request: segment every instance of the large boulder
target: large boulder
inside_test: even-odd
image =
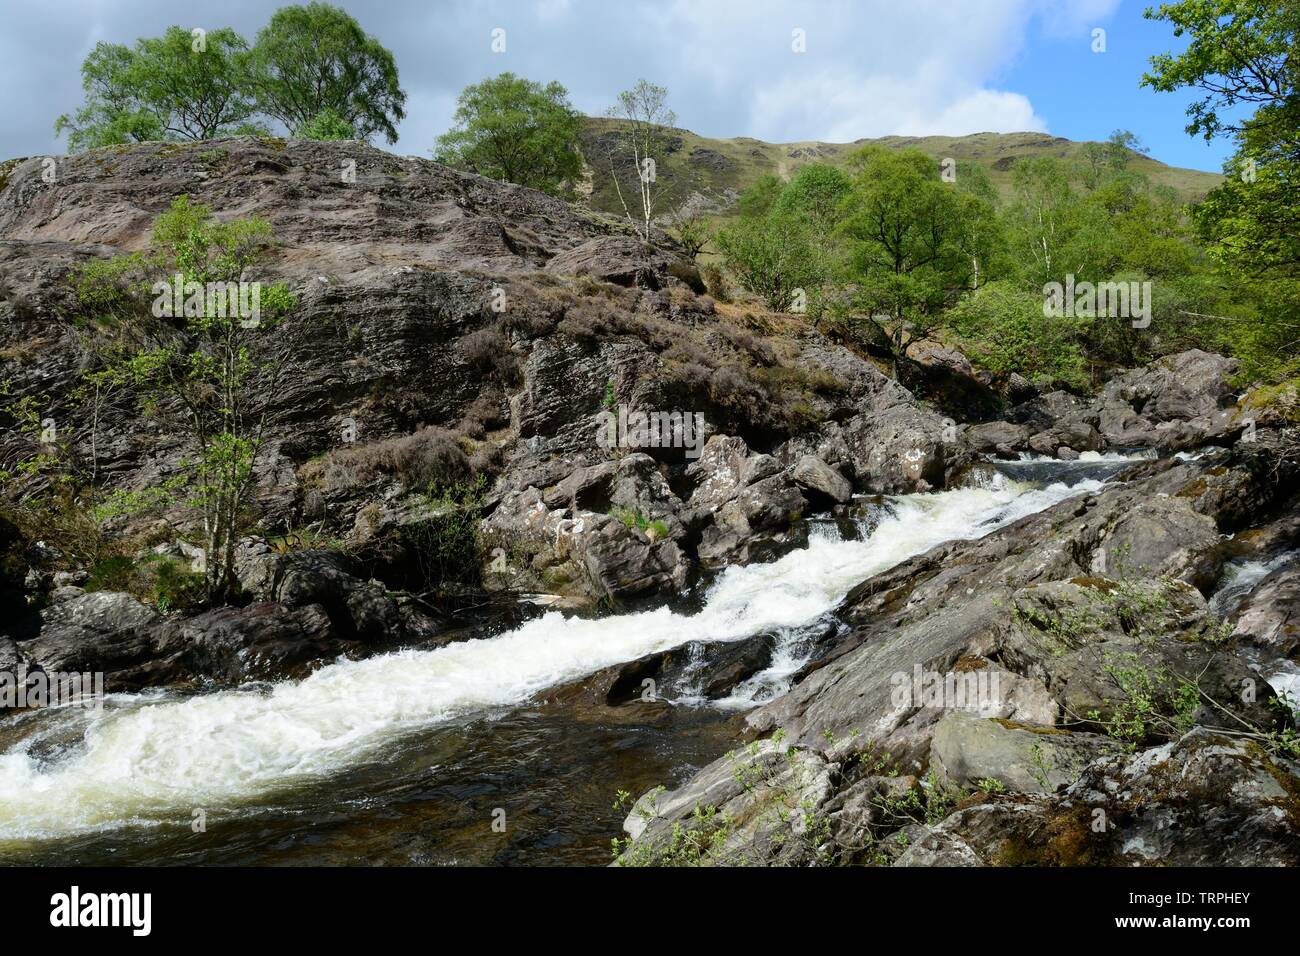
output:
[[[126,593],[97,591],[88,593],[76,593],[43,609],[33,618],[18,623],[13,632],[22,655],[29,661],[48,672],[81,673],[104,673],[106,690],[134,689],[149,682],[157,668],[151,631],[162,619],[157,612]]]
[[[396,641],[405,636],[405,622],[396,602],[379,582],[364,580],[357,576],[352,561],[338,551],[310,549],[280,553],[270,550],[263,542],[249,541],[241,548],[236,560],[242,586],[256,601],[277,602],[289,608],[319,605],[329,615],[339,633],[363,642]]]
[[[197,675],[231,683],[259,680],[285,680],[305,678],[317,665],[345,655],[357,655],[364,646],[337,634],[324,607],[313,603],[290,608],[282,604],[263,602],[241,607],[217,608],[155,631],[155,651],[182,675]]]
[[[899,362],[898,369],[900,380],[917,394],[933,401],[947,412],[969,418],[980,418],[995,412],[1001,403],[991,386],[991,376],[974,368],[968,358],[960,351],[950,346],[930,340],[919,340],[907,344],[904,360]]]
[[[1236,373],[1238,361],[1219,355],[1194,349],[1161,358],[1147,366],[1110,380],[1101,391],[1102,402],[1123,403],[1151,422],[1186,421],[1203,417],[1235,403],[1235,391],[1228,380]]]
[[[731,564],[742,564],[775,558],[803,544],[807,539],[807,529],[801,519],[807,516],[809,508],[807,500],[786,474],[779,474],[747,486],[713,512],[711,522],[704,528],[697,551],[702,567],[718,568]]]
[[[1072,732],[1056,727],[1018,723],[1001,718],[984,718],[974,714],[956,711],[948,714],[936,725],[931,742],[930,767],[941,779],[959,787],[969,789],[995,782],[1008,791],[1026,793],[1048,793],[1075,782],[1089,763],[1103,754],[1120,752],[1121,743],[1102,735]]]
[[[588,240],[558,254],[548,262],[545,268],[549,272],[590,276],[606,282],[627,286],[640,286],[658,290],[670,274],[682,279],[699,291],[704,291],[703,283],[694,267],[680,257],[672,255],[630,236],[603,236]]]
[[[549,507],[544,493],[532,486],[507,496],[482,523],[482,537],[490,560],[484,571],[484,583],[490,588],[568,596],[592,602],[668,595],[682,590],[690,571],[689,562],[672,535],[672,526],[658,517],[628,509],[615,514],[594,511],[557,500],[557,507]],[[603,473],[606,482],[618,473],[616,469]]]
[[[790,477],[796,485],[817,499],[840,504],[848,501],[852,496],[852,485],[839,471],[814,456],[805,455],[790,469]]]

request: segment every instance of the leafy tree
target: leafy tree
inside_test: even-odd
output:
[[[1300,172],[1300,6],[1268,0],[1183,0],[1146,11],[1147,18],[1172,23],[1175,35],[1191,37],[1183,53],[1155,55],[1142,83],[1162,92],[1191,87],[1204,94],[1187,108],[1189,135],[1231,136],[1238,149],[1224,169],[1229,178],[1209,195],[1196,212],[1196,229],[1231,282],[1239,284],[1257,301],[1259,317],[1232,332],[1251,373],[1282,379],[1300,372]]]
[[[183,435],[187,452],[179,477],[150,492],[119,495],[103,507],[126,512],[180,502],[193,512],[203,533],[202,553],[207,595],[214,602],[225,601],[234,589],[234,548],[246,528],[256,482],[255,467],[265,447],[268,423],[275,407],[278,385],[298,344],[282,319],[297,302],[283,284],[260,288],[260,315],[253,319],[211,293],[210,283],[236,283],[252,268],[272,238],[268,223],[257,218],[217,223],[208,208],[181,196],[156,221],[149,250],[87,265],[75,277],[79,302],[103,327],[120,330],[122,346],[110,362],[92,374],[96,389],[126,389],[136,397],[140,410],[170,432]],[[158,288],[169,285],[178,274],[183,284],[184,315],[158,306],[173,301],[173,291]]]
[[[698,207],[684,207],[674,212],[670,218],[674,236],[679,241],[689,257],[694,261],[714,237],[713,232],[704,213]]]
[[[896,349],[902,351],[908,323],[923,330],[937,321],[943,307],[971,288],[981,261],[992,246],[993,210],[983,201],[942,181],[937,162],[918,150],[891,151],[880,147],[866,147],[852,158],[856,172],[851,193],[845,198],[839,230],[850,243],[850,270],[860,303],[871,314],[889,317],[888,333]]]
[[[289,130],[298,130],[329,109],[354,129],[357,138],[368,141],[377,133],[382,133],[390,144],[397,141],[396,123],[403,119],[406,94],[400,87],[397,68],[391,52],[361,28],[357,21],[344,10],[322,2],[278,8],[268,25],[260,31],[250,57],[250,83],[261,112],[283,123]]]
[[[1032,264],[1031,281],[1045,282],[1054,280],[1062,271],[1062,249],[1074,232],[1075,201],[1066,166],[1058,160],[1050,157],[1034,157],[1017,162],[1012,169],[1013,201],[1007,213],[1011,240],[1016,253],[1025,264]]]
[[[781,179],[771,174],[764,174],[742,193],[737,204],[739,214],[743,217],[755,217],[767,215],[785,187]]]
[[[655,212],[661,206],[667,191],[660,179],[657,167],[667,153],[668,135],[676,120],[676,114],[667,106],[667,90],[642,79],[634,87],[619,94],[617,103],[607,112],[610,117],[622,121],[613,140],[609,160],[617,195],[627,217],[644,240],[648,241]],[[635,184],[636,199],[631,207],[624,195],[624,184],[619,178],[625,179],[629,189]]]
[[[1088,190],[1095,190],[1114,173],[1126,170],[1134,153],[1144,153],[1148,151],[1135,134],[1126,130],[1115,130],[1105,143],[1087,142],[1081,146],[1078,156],[1079,177]]]
[[[1221,134],[1239,134],[1252,127],[1271,127],[1280,132],[1300,126],[1297,120],[1297,32],[1300,28],[1300,6],[1273,0],[1182,0],[1146,10],[1145,18],[1172,23],[1175,36],[1191,35],[1187,49],[1178,54],[1160,54],[1151,58],[1151,70],[1143,76],[1142,84],[1165,93],[1188,87],[1197,88],[1205,95],[1187,108],[1189,135],[1202,135],[1208,141]],[[1237,119],[1234,113],[1242,106],[1256,111],[1246,119]]]
[[[789,311],[795,304],[796,289],[802,289],[807,294],[826,278],[825,267],[817,252],[809,226],[796,215],[773,213],[760,217],[743,217],[720,232],[717,241],[724,263],[743,288],[762,297],[769,307],[776,310]]]
[[[55,124],[56,134],[68,133],[70,149],[77,151],[105,145],[169,138],[200,140],[243,131],[255,108],[246,88],[247,42],[230,28],[194,34],[174,25],[159,38],[141,38],[133,49],[117,44],[99,42],[83,63],[81,72],[86,101],[73,117],[61,116]]]
[[[827,233],[837,223],[841,204],[852,188],[850,177],[840,169],[825,164],[811,163],[801,167],[772,204],[773,211],[780,215],[788,214],[805,216],[817,231]]]
[[[454,128],[439,137],[434,157],[440,162],[493,178],[532,187],[556,196],[569,191],[581,172],[581,159],[577,148],[581,117],[570,105],[565,88],[556,81],[544,85],[507,72],[465,88],[459,96]]]
[[[332,108],[326,108],[310,120],[293,130],[293,138],[322,141],[341,141],[357,139],[355,127]]]

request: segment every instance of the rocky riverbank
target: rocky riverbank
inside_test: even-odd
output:
[[[8,384],[0,461],[14,476],[0,526],[0,669],[104,674],[108,692],[233,688],[250,681],[301,681],[336,659],[363,661],[405,647],[428,653],[501,632],[554,641],[555,666],[522,671],[518,686],[540,704],[600,724],[656,720],[675,707],[734,707],[746,713],[733,750],[669,790],[640,795],[627,820],[623,862],[990,864],[1296,863],[1300,853],[1293,713],[1277,695],[1296,671],[1294,550],[1300,546],[1294,434],[1268,405],[1234,390],[1232,360],[1192,350],[1113,377],[1093,398],[990,378],[940,343],[917,343],[889,370],[803,318],[710,299],[693,266],[665,235],[644,246],[616,222],[536,193],[361,145],[246,139],[105,149],[62,160],[53,183],[35,158],[11,166],[0,194],[0,380]],[[256,277],[292,288],[297,348],[276,396],[231,604],[174,601],[159,577],[189,559],[192,519],[178,503],[103,517],[90,531],[75,519],[112,494],[141,497],[182,471],[183,436],[159,431],[128,397],[101,414],[87,414],[86,370],[130,332],[104,323],[77,295],[70,277],[82,263],[144,248],[154,219],[181,193],[227,217],[265,217],[277,243]],[[903,495],[983,487],[1050,460],[1084,466],[1101,457],[1109,480],[1017,519],[938,538],[869,572],[827,616],[710,643],[702,660],[666,633],[653,650],[563,659],[555,608],[579,624],[666,605],[689,617],[727,570],[814,556],[819,525],[867,537]],[[75,482],[63,487],[17,468],[44,447],[14,413],[22,405],[52,424]]]

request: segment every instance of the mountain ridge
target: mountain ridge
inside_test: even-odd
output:
[[[738,195],[765,173],[786,179],[807,162],[821,161],[842,167],[855,150],[871,144],[893,149],[916,148],[936,158],[978,162],[988,172],[991,183],[1003,198],[1011,191],[1011,169],[1019,160],[1044,156],[1068,159],[1076,157],[1086,143],[1042,132],[978,133],[961,136],[908,136],[864,137],[845,144],[810,140],[776,144],[748,136],[725,138],[709,137],[675,126],[668,135],[668,153],[658,164],[657,173],[668,181],[675,207],[699,195],[707,212],[724,217],[732,213]],[[580,141],[591,179],[588,204],[601,212],[622,213],[608,173],[608,137],[625,121],[587,116]],[[1148,176],[1154,184],[1172,187],[1185,201],[1197,201],[1224,179],[1221,174],[1171,166],[1140,152],[1132,152],[1132,167]]]

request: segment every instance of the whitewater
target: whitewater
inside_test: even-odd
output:
[[[384,747],[443,722],[523,704],[540,691],[643,656],[692,643],[726,642],[805,626],[831,611],[857,583],[947,540],[976,538],[1065,499],[1102,487],[1097,479],[1037,487],[998,475],[985,486],[888,498],[889,512],[862,541],[815,535],[804,548],[773,562],[726,569],[712,584],[699,611],[688,615],[665,608],[593,619],[550,612],[502,635],[425,650],[404,650],[367,659],[333,662],[303,680],[220,691],[179,699],[169,694],[111,695],[102,711],[71,708],[60,714],[62,746],[37,748],[34,737],[13,744],[0,758],[0,841],[26,843],[124,827],[187,822],[195,808],[210,813],[239,808],[300,787],[317,786],[350,767],[382,758]]]

